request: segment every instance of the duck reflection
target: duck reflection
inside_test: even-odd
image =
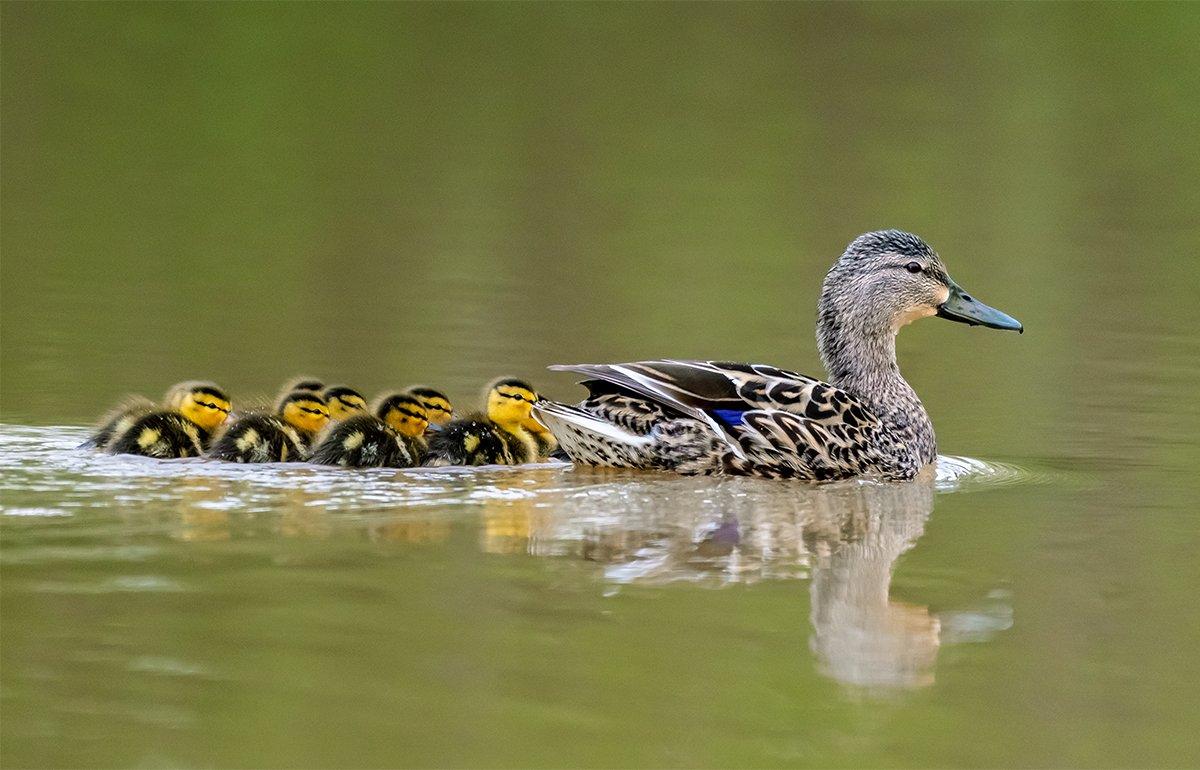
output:
[[[287,538],[324,539],[349,536],[405,545],[446,543],[465,512],[479,516],[479,547],[484,553],[579,559],[595,565],[608,591],[620,591],[622,586],[686,582],[709,587],[764,581],[808,580],[811,599],[809,646],[821,673],[837,681],[865,690],[892,690],[930,685],[940,643],[972,641],[1012,624],[1006,597],[997,596],[990,611],[934,614],[926,607],[893,600],[889,589],[898,558],[917,543],[934,508],[934,474],[901,485],[856,481],[817,485],[788,484],[749,478],[700,479],[639,472],[543,466],[518,470],[482,470],[468,474],[374,474],[330,477],[317,470],[256,478],[257,484],[211,476],[181,486],[179,538],[194,541],[217,540],[266,530]],[[269,515],[231,517],[230,511],[265,510]]]
[[[939,642],[939,622],[927,608],[890,599],[891,578],[898,557],[915,545],[933,508],[933,482],[919,481],[900,485],[870,485],[833,493],[841,505],[823,506],[813,519],[805,536],[812,554],[811,607],[812,635],[810,645],[824,674],[842,682],[867,688],[909,688],[931,684]]]
[[[889,586],[898,557],[916,544],[932,511],[935,491],[932,475],[902,485],[853,482],[815,486],[785,485],[751,479],[670,479],[642,474],[595,474],[579,469],[569,486],[535,483],[523,475],[492,480],[496,498],[484,501],[481,547],[487,552],[574,556],[601,564],[605,580],[611,584],[649,584],[685,581],[709,585],[801,578],[810,578],[812,634],[809,641],[820,672],[838,681],[866,689],[912,688],[931,684],[939,643],[939,621],[927,608],[891,599]]]

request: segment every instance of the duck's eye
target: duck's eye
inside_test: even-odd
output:
[[[905,267],[910,273],[915,274],[922,272],[922,267],[920,263],[915,261],[907,263]]]

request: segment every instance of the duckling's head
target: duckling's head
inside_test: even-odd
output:
[[[312,434],[321,431],[329,422],[330,414],[325,400],[321,394],[307,390],[296,390],[282,396],[279,400],[276,408],[279,415],[283,420],[297,430]]]
[[[428,416],[425,408],[417,397],[407,393],[386,394],[377,400],[374,409],[376,416],[405,436],[412,438],[419,438],[423,437],[429,424]]]
[[[976,300],[951,279],[940,257],[926,242],[913,234],[897,230],[884,230],[864,234],[855,239],[829,271],[824,281],[819,305],[818,342],[827,365],[831,356],[836,357],[839,347],[852,338],[891,339],[901,327],[919,318],[936,315],[966,324],[1021,331],[1023,327],[1017,320]]]
[[[323,381],[318,378],[302,375],[293,378],[285,383],[280,392],[283,396],[297,390],[320,392],[325,389],[325,385]]]
[[[532,418],[532,406],[539,398],[536,392],[526,381],[513,378],[503,378],[490,384],[486,391],[486,411],[488,418],[507,430],[527,429],[542,430],[541,426]]]
[[[180,382],[170,388],[164,398],[164,406],[178,412],[186,418],[206,431],[212,432],[226,421],[231,411],[231,401],[225,391],[211,382],[195,381]]]
[[[407,389],[406,393],[417,398],[425,409],[430,423],[436,425],[443,425],[449,422],[453,417],[453,407],[447,396],[438,390],[424,386],[414,386]]]
[[[331,420],[339,421],[355,415],[367,413],[367,402],[361,393],[347,386],[341,385],[335,385],[325,389],[323,395],[327,403]]]

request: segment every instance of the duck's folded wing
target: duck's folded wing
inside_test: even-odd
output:
[[[791,475],[820,480],[837,479],[860,475],[873,466],[878,453],[877,441],[882,432],[880,422],[874,419],[853,425],[837,420],[817,420],[782,410],[755,410],[745,413],[739,432],[744,452],[752,462],[777,468],[781,475]]]
[[[617,364],[551,366],[552,370],[576,372],[588,378],[585,384],[595,393],[617,389],[638,395],[698,419],[723,423],[740,422],[741,413],[756,409],[777,409],[819,420],[829,419],[852,409],[856,412],[850,419],[867,419],[864,408],[842,390],[811,377],[766,365],[708,361],[659,360]]]
[[[661,360],[616,364],[553,366],[553,370],[577,372],[587,378],[584,383],[595,396],[617,391],[633,395],[704,422],[725,439],[741,461],[778,466],[783,474],[822,479],[847,477],[861,473],[888,434],[870,408],[844,390],[802,374],[766,365],[708,361]]]

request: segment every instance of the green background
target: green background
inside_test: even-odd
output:
[[[4,516],[2,753],[10,765],[506,765],[1182,766],[1199,764],[1195,601],[1200,265],[1200,12],[1194,4],[139,4],[6,2],[0,5],[0,409],[5,424],[84,425],[128,391],[156,396],[171,382],[200,376],[251,400],[302,372],[376,391],[420,381],[444,387],[464,406],[492,376],[517,373],[556,398],[580,392],[546,364],[669,356],[761,361],[820,374],[812,328],[820,279],[848,241],[865,230],[898,226],[926,237],[964,288],[1026,323],[1023,337],[927,320],[904,329],[900,365],[934,417],[942,452],[1016,463],[1024,482],[939,497],[923,537],[898,564],[892,594],[938,613],[1007,596],[1013,627],[978,644],[942,645],[934,683],[880,699],[820,676],[810,645],[806,584],[777,578],[719,588],[682,578],[621,589],[563,531],[598,526],[579,506],[589,484],[543,500],[542,543],[502,557],[483,547],[491,521],[456,480],[424,507],[393,499],[359,515],[320,495],[296,501],[241,479],[149,481],[151,470],[35,458],[37,447],[8,444],[3,506],[17,511],[76,504],[72,517]],[[692,536],[702,481],[632,493],[598,480],[606,514],[650,519],[622,537]],[[414,543],[373,537],[381,523],[443,522],[445,537]],[[233,500],[213,542],[179,536],[195,513]],[[188,590],[135,594],[120,588],[129,576],[157,575]]]

